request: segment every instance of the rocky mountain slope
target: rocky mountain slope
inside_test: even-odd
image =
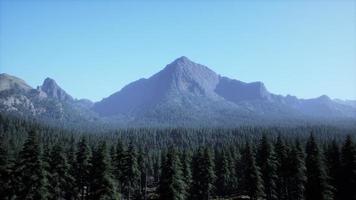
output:
[[[234,126],[244,124],[268,124],[323,123],[336,121],[356,123],[356,109],[354,101],[333,100],[324,95],[313,99],[299,99],[291,95],[283,96],[274,94],[268,91],[262,82],[247,83],[221,76],[203,65],[194,62],[185,57],[181,57],[169,64],[161,71],[149,78],[143,78],[131,83],[112,95],[98,102],[94,103],[88,100],[77,100],[60,88],[54,80],[49,78],[45,79],[42,85],[34,89],[19,78],[5,74],[0,74],[0,108],[1,112],[32,116],[48,120],[59,120],[63,122],[91,122],[95,121],[106,122],[116,126]]]
[[[57,123],[61,122],[66,123],[77,123],[95,119],[95,114],[89,108],[94,104],[87,100],[78,100],[74,99],[63,90],[57,84],[53,79],[47,78],[40,87],[39,85],[36,90],[30,86],[24,81],[16,77],[6,74],[0,74],[0,109],[2,113],[17,115],[28,117],[34,117],[38,119]]]

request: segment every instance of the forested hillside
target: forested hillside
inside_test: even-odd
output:
[[[356,199],[356,159],[355,130],[321,126],[281,128],[273,127],[243,127],[231,129],[124,129],[109,131],[84,132],[80,130],[69,130],[49,127],[35,122],[0,115],[0,195],[1,199],[136,199],[184,200],[207,199],[258,199],[275,200],[279,199],[294,200],[327,200],[331,199],[342,200]]]

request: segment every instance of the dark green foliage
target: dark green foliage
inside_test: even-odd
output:
[[[260,143],[258,148],[257,157],[257,163],[261,171],[262,177],[264,184],[264,190],[266,197],[267,200],[276,200],[278,199],[277,192],[276,183],[278,179],[277,174],[277,161],[273,147],[269,141],[266,135],[263,135]]]
[[[242,155],[241,162],[242,167],[241,180],[241,184],[242,188],[241,189],[242,194],[247,195],[251,197],[251,199],[255,200],[264,199],[265,197],[263,182],[258,166],[256,165],[255,156],[253,152],[252,148],[249,143],[246,143],[246,145]]]
[[[119,195],[116,191],[116,185],[112,177],[109,159],[109,155],[108,155],[106,143],[102,142],[95,150],[92,157],[91,162],[91,167],[90,178],[89,183],[90,193],[90,199],[97,200],[114,200],[119,199]]]
[[[7,148],[5,145],[3,129],[3,128],[0,124],[0,197],[4,197],[4,198],[8,196],[10,192],[10,170],[8,154]]]
[[[63,149],[60,144],[56,144],[52,149],[49,159],[49,181],[49,199],[57,200],[60,199],[66,199],[70,195],[67,193],[73,189],[70,186],[73,181],[74,181],[73,177],[70,176],[69,171],[69,165],[67,161],[66,155],[64,154]]]
[[[78,195],[79,199],[83,200],[84,199],[88,199],[89,179],[90,168],[91,168],[90,164],[90,160],[91,152],[88,145],[87,140],[84,136],[78,144],[77,147],[76,159],[74,172],[75,176],[76,183],[78,190]]]
[[[174,147],[170,148],[162,163],[162,169],[159,186],[158,192],[160,200],[183,200],[186,198],[185,183],[182,171],[182,168],[180,160],[178,155]]]
[[[331,191],[331,187],[328,183],[328,178],[324,168],[325,164],[324,164],[322,159],[322,155],[313,135],[312,133],[306,145],[306,155],[307,153],[306,160],[307,175],[306,194],[306,200],[326,200],[333,199],[332,193]]]
[[[350,136],[348,136],[342,148],[341,159],[342,170],[341,175],[342,184],[340,186],[340,199],[346,199],[355,200],[356,198],[356,167],[356,148]]]
[[[139,186],[140,188],[139,195],[143,197],[143,199],[146,199],[147,197],[147,184],[148,166],[148,162],[146,154],[140,148],[138,155],[138,166],[140,173]]]
[[[213,160],[210,149],[208,148],[199,148],[198,150],[193,157],[192,164],[192,184],[190,192],[189,198],[193,200],[196,199],[208,200],[212,198],[212,193],[214,189],[213,185],[215,180],[215,176]]]
[[[277,192],[277,196],[279,200],[284,200],[288,199],[288,188],[287,190],[288,184],[288,160],[289,162],[288,155],[288,148],[284,142],[280,134],[277,139],[277,141],[275,145],[275,150],[277,161],[277,173],[278,179],[276,183]]]
[[[159,199],[159,193],[163,193],[162,198],[172,198],[197,200],[220,199],[233,199],[241,195],[248,195],[255,199],[274,199],[277,193],[277,199],[299,200],[310,199],[331,199],[331,191],[335,193],[335,200],[354,199],[355,146],[354,141],[355,130],[345,130],[328,127],[240,127],[236,129],[146,129],[125,129],[105,132],[101,131],[84,133],[80,130],[72,130],[49,127],[33,122],[15,118],[4,118],[0,113],[0,151],[1,199],[37,199],[115,199],[119,196],[126,200],[147,199]],[[175,183],[173,188],[159,183],[159,179]],[[308,139],[310,131],[315,132],[316,138]],[[346,140],[343,131],[353,134]],[[173,192],[165,193],[164,187]],[[40,137],[36,136],[32,130],[36,131]],[[307,157],[304,151],[307,146]],[[174,146],[175,150],[169,149]]]
[[[48,195],[47,186],[46,172],[42,161],[42,157],[41,148],[38,140],[38,136],[35,130],[29,131],[28,137],[24,144],[22,151],[19,153],[19,157],[17,162],[15,171],[15,175],[17,179],[15,184],[16,184],[18,189],[17,194],[17,199],[34,199],[38,200],[47,199]]]
[[[183,175],[183,179],[185,183],[186,189],[185,187],[185,191],[189,192],[192,182],[192,174],[191,165],[192,159],[190,151],[184,150],[181,157],[182,169]]]
[[[134,196],[139,195],[140,183],[140,173],[138,164],[137,159],[137,151],[135,146],[131,143],[130,144],[126,152],[124,153],[122,163],[121,180],[120,180],[122,185],[123,185],[122,191],[124,198],[126,198],[130,199]]]
[[[330,185],[334,186],[334,199],[337,200],[343,200],[342,195],[340,189],[341,189],[343,180],[342,181],[341,166],[341,154],[339,146],[335,140],[333,140],[331,144],[329,144],[325,153],[327,167],[327,171],[328,171]]]
[[[288,170],[289,168],[287,183],[288,199],[291,200],[304,200],[305,198],[305,186],[307,178],[306,177],[306,169],[304,160],[305,158],[303,151],[299,142],[300,141],[296,141],[296,144],[294,145],[289,153],[288,160]]]
[[[224,196],[228,194],[228,193],[231,189],[231,182],[232,174],[230,170],[229,161],[227,153],[224,151],[223,151],[219,154],[221,155],[216,155],[216,160],[215,164],[216,170],[216,183],[215,181],[216,194],[219,196]]]

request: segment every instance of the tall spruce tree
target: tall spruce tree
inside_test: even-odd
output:
[[[139,182],[140,188],[140,196],[145,200],[147,199],[147,186],[148,166],[148,162],[146,154],[144,154],[142,149],[140,148],[138,155],[138,165],[140,173],[140,178]]]
[[[216,193],[218,196],[223,196],[227,195],[230,190],[232,173],[231,173],[229,164],[229,160],[227,154],[223,149],[222,152],[218,154],[216,154],[216,160],[215,164],[216,170],[216,179],[215,183]]]
[[[299,142],[297,140],[289,153],[288,160],[288,166],[289,170],[287,182],[288,194],[288,200],[304,200],[305,198],[305,192],[306,176],[306,172],[305,161],[304,163],[305,156],[302,148]]]
[[[162,200],[184,200],[186,197],[184,177],[183,176],[181,163],[178,155],[175,149],[171,147],[168,152],[161,166],[161,174],[158,192],[159,194],[159,199]]]
[[[107,147],[105,142],[101,142],[94,152],[91,160],[90,183],[90,199],[97,200],[115,200],[119,199],[119,195],[116,190],[116,185],[113,178],[111,173],[111,169]]]
[[[27,138],[20,153],[17,161],[15,175],[16,173],[17,180],[16,184],[18,189],[16,199],[31,199],[42,200],[48,198],[46,172],[43,165],[41,148],[38,140],[38,136],[36,130],[31,130],[29,133]]]
[[[138,195],[139,189],[140,172],[137,160],[137,153],[136,148],[133,144],[132,142],[131,142],[127,150],[124,154],[123,162],[122,163],[122,167],[121,182],[123,185],[122,194],[123,192],[124,198],[130,199],[135,196]]]
[[[258,148],[257,157],[257,163],[261,171],[263,181],[264,185],[264,190],[266,197],[267,200],[276,200],[278,199],[277,188],[276,183],[278,178],[277,175],[277,161],[275,153],[272,145],[269,141],[266,135],[264,133],[261,140]]]
[[[185,183],[184,185],[186,186],[185,189],[185,191],[189,192],[191,187],[192,181],[192,176],[191,163],[192,159],[191,154],[188,150],[184,150],[181,156],[182,169],[183,175],[183,179]]]
[[[341,172],[341,154],[339,146],[335,140],[333,140],[327,147],[325,154],[328,174],[330,183],[334,188],[334,199],[337,200],[342,200],[341,191],[342,183],[343,181]]]
[[[88,199],[89,179],[90,179],[89,175],[90,171],[90,162],[91,152],[86,139],[85,137],[82,137],[77,146],[76,158],[75,169],[75,178],[76,184],[78,188],[78,198],[82,200]]]
[[[66,150],[66,154],[68,165],[68,176],[73,180],[69,182],[67,182],[67,188],[71,188],[70,190],[66,191],[66,199],[70,199],[71,200],[76,198],[77,197],[78,187],[76,184],[75,178],[76,176],[75,171],[76,173],[76,167],[75,144],[75,140],[73,136],[74,135],[72,135],[70,140],[68,150]]]
[[[342,184],[340,187],[340,193],[341,199],[350,200],[355,200],[356,198],[356,149],[355,145],[352,140],[351,136],[348,136],[344,144],[343,144],[341,156],[342,167],[342,171],[341,175],[342,179]]]
[[[255,156],[253,152],[252,148],[248,142],[247,142],[244,149],[241,160],[242,170],[241,186],[242,194],[247,195],[253,200],[257,200],[264,199],[265,197],[263,182],[258,166],[256,165]]]
[[[287,164],[289,160],[288,157],[288,152],[289,150],[283,140],[281,136],[282,135],[279,135],[275,144],[275,150],[277,161],[277,174],[278,178],[276,184],[277,192],[277,196],[279,200],[286,200],[288,197],[287,185],[288,179],[288,173],[289,169]]]
[[[212,199],[212,195],[214,188],[215,174],[214,169],[214,165],[212,155],[210,149],[206,147],[207,148],[199,148],[197,152],[194,155],[192,161],[192,185],[190,190],[189,199],[193,200],[197,199],[208,200]]]
[[[311,134],[306,145],[306,166],[307,170],[306,172],[307,176],[306,191],[306,200],[330,200],[334,198],[331,191],[331,187],[328,183],[328,179],[327,175],[325,171],[325,165],[321,156],[322,155],[313,135]]]
[[[123,192],[124,190],[124,182],[126,179],[125,175],[123,174],[125,169],[125,161],[126,149],[121,139],[118,139],[116,146],[116,152],[114,156],[113,162],[113,166],[114,176],[118,183],[119,187],[119,192]]]
[[[69,171],[69,165],[62,147],[60,144],[56,144],[52,149],[50,153],[49,162],[49,194],[50,192],[49,199],[57,200],[66,199],[67,199],[69,195],[68,192],[72,190],[70,186],[74,179],[70,176]]]
[[[7,148],[5,145],[5,139],[3,133],[3,128],[1,123],[0,128],[0,187],[0,197],[9,198],[10,194],[10,170],[8,154]]]

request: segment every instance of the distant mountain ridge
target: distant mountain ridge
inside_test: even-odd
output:
[[[142,78],[127,85],[119,91],[100,101],[95,103],[85,100],[76,100],[61,88],[53,79],[47,78],[42,85],[36,89],[32,88],[19,78],[4,74],[0,75],[0,110],[8,112],[15,112],[23,114],[28,111],[19,108],[26,107],[35,117],[39,113],[50,119],[73,120],[72,115],[77,120],[83,120],[88,122],[101,121],[119,126],[233,126],[248,124],[271,124],[340,121],[356,121],[356,105],[354,101],[332,100],[325,95],[312,99],[299,99],[291,95],[283,96],[274,94],[268,91],[262,82],[247,83],[219,75],[207,67],[194,62],[183,56],[170,63],[163,69],[149,78]],[[57,113],[62,113],[62,117],[52,114],[53,110]]]

